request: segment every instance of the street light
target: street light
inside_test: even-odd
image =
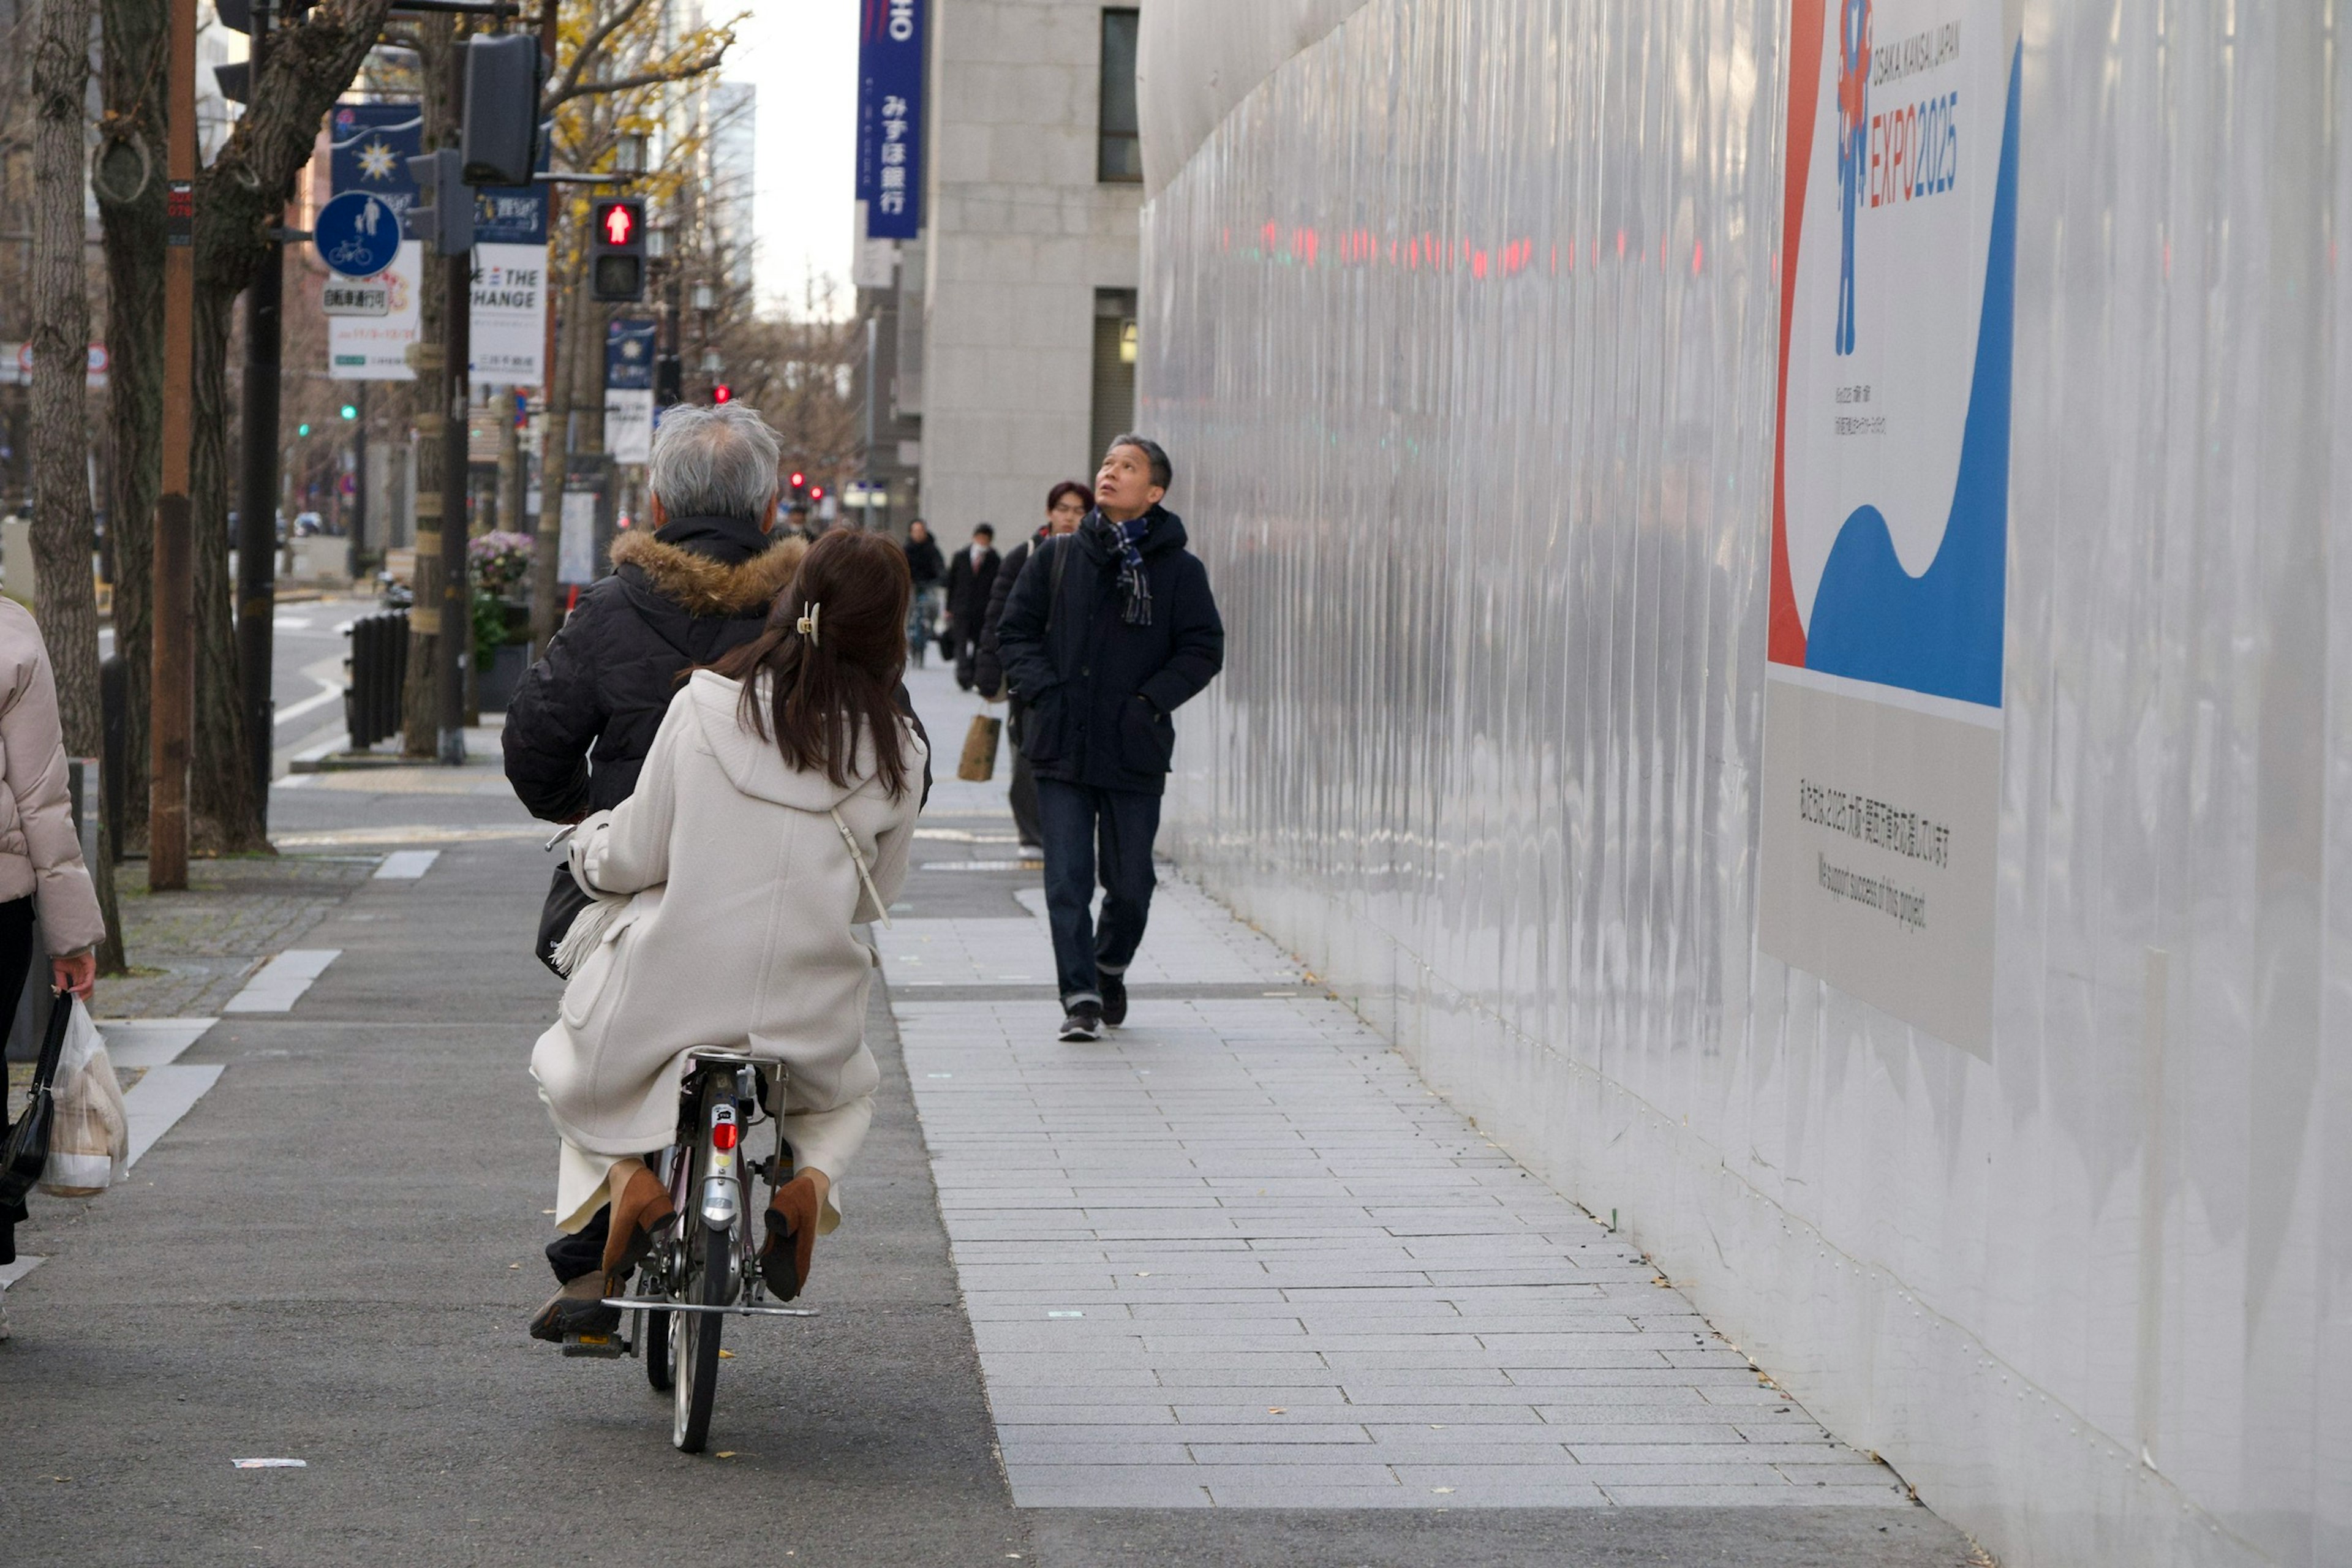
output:
[[[709,312],[716,308],[716,297],[714,289],[707,282],[698,282],[694,287],[692,296],[693,308],[699,311]]]
[[[669,256],[672,240],[670,228],[667,226],[648,227],[646,231],[646,254],[649,259],[655,261],[666,261]]]
[[[641,175],[646,169],[646,138],[643,133],[624,133],[616,139],[613,155],[614,172],[625,175]]]
[[[719,351],[712,349],[706,349],[701,361],[701,369],[706,373],[715,374],[723,371],[725,367],[723,357]]]

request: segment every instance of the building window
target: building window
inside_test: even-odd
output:
[[[1098,464],[1112,437],[1134,428],[1137,346],[1137,295],[1133,290],[1098,289],[1096,293],[1092,374],[1091,464]]]
[[[1136,75],[1139,11],[1131,7],[1104,9],[1101,21],[1098,181],[1106,183],[1139,183],[1142,179]]]

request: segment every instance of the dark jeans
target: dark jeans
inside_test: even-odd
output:
[[[0,904],[0,1041],[5,1041],[34,957],[35,931],[34,899],[29,896]],[[28,1211],[23,1204],[0,1205],[0,1264],[13,1263],[16,1258],[14,1240],[14,1226],[28,1219]],[[0,1104],[5,1104],[5,1094],[0,1094]],[[0,1111],[0,1121],[5,1121],[5,1111]]]
[[[1155,881],[1151,853],[1162,804],[1160,795],[1099,788],[1040,778],[1036,784],[1045,852],[1045,885],[1061,998],[1066,1009],[1081,1002],[1100,1002],[1098,973],[1124,973],[1145,931]],[[1091,904],[1097,876],[1106,895],[1098,931],[1092,919]]]

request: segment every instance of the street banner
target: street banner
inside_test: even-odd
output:
[[[542,380],[542,359],[546,331],[546,245],[478,242],[475,251],[470,345],[472,384],[477,386],[540,385]]]
[[[604,385],[608,388],[652,389],[657,338],[657,322],[648,319],[616,319],[609,321],[605,354]]]
[[[329,287],[338,289],[379,286],[384,290],[385,309],[380,313],[331,313],[328,319],[330,376],[334,379],[408,381],[415,378],[405,356],[418,336],[420,294],[425,258],[419,241],[403,240],[393,266],[370,280],[329,279]]]
[[[654,393],[649,389],[607,387],[605,394],[605,448],[616,463],[642,465],[648,462],[655,423]]]
[[[1991,1030],[1994,900],[2001,752],[2020,40],[2000,0],[1791,0],[1790,86],[1759,860],[1759,942],[1762,950],[1956,1047],[1986,1055]]]
[[[861,0],[856,199],[866,204],[866,239],[915,239],[920,227],[920,130],[924,79],[923,0]]]
[[[473,383],[484,386],[539,384],[543,377],[548,196],[545,187],[532,185],[477,190],[471,339]],[[424,152],[420,107],[409,102],[341,104],[330,113],[330,169],[336,195],[363,191],[387,203],[404,217],[420,197],[405,160]],[[390,285],[390,309],[382,316],[335,315],[330,321],[330,374],[345,379],[414,379],[404,353],[418,331],[415,292],[422,254],[414,240],[403,243],[397,261],[380,279]],[[404,290],[393,278],[404,271],[409,284]],[[546,163],[546,142],[542,138],[541,162]]]

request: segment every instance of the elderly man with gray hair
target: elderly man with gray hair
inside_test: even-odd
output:
[[[780,442],[753,408],[732,403],[714,406],[676,405],[664,413],[650,457],[651,526],[625,532],[612,547],[613,574],[589,586],[511,700],[503,737],[505,771],[521,803],[538,817],[568,824],[627,799],[673,697],[689,671],[758,637],[778,595],[790,584],[808,545],[794,534],[772,539],[778,505]],[[552,1242],[546,1254],[562,1290],[531,1321],[532,1336],[559,1342],[570,1332],[602,1331],[612,1310],[599,1309],[607,1214],[601,1212],[583,1231]],[[582,902],[567,866],[557,868],[540,931],[540,957],[547,963]]]

